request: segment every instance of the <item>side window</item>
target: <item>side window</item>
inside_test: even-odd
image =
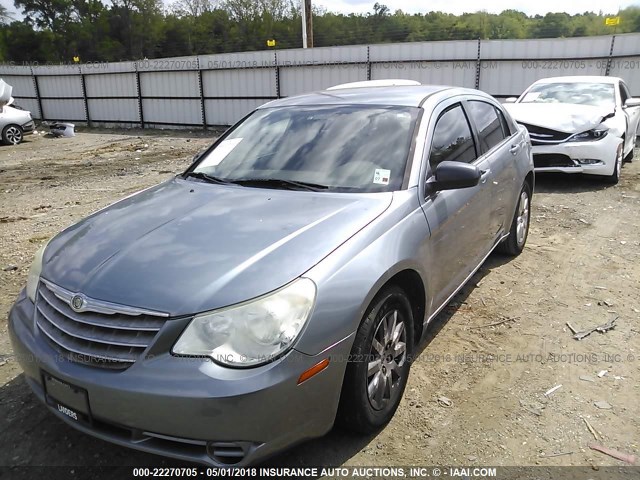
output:
[[[510,137],[512,134],[509,124],[506,119],[503,113],[503,112],[498,109],[496,109],[500,122],[502,126],[503,133],[505,137],[506,138]]]
[[[627,87],[624,83],[619,83],[620,88],[621,102],[623,106],[627,99],[631,97],[631,95]]]
[[[468,163],[473,162],[477,157],[475,148],[475,144],[473,140],[470,127],[465,114],[460,104],[457,104],[444,112],[437,120],[430,149],[429,160],[432,170],[442,161],[458,161]]]
[[[506,137],[504,130],[504,123],[499,118],[497,109],[492,105],[488,103],[480,101],[471,100],[467,102],[471,116],[477,128],[481,145],[483,151],[487,151],[503,141]]]

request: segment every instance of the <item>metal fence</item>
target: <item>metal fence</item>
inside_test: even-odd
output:
[[[497,97],[517,96],[530,84],[539,78],[569,75],[610,75],[625,78],[633,94],[640,95],[640,33],[608,36],[556,39],[446,41],[262,51],[147,60],[131,62],[48,65],[4,63],[0,65],[0,76],[12,86],[16,103],[29,110],[36,119],[66,121],[93,126],[117,126],[152,128],[173,127],[202,127],[230,125],[259,105],[271,100],[346,82],[374,79],[405,78],[425,83],[454,85],[481,89]]]

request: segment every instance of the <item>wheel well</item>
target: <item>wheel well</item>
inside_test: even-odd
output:
[[[398,273],[386,282],[385,286],[393,284],[401,288],[407,295],[411,304],[414,322],[414,345],[417,345],[420,341],[422,334],[426,303],[425,289],[424,284],[419,274],[413,270],[405,270]]]
[[[533,194],[534,190],[534,176],[533,172],[529,172],[526,177],[525,180],[525,182],[529,185],[531,193]]]

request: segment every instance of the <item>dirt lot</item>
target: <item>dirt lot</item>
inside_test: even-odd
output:
[[[640,208],[640,161],[625,165],[620,185],[611,188],[589,179],[564,176],[539,177],[533,203],[531,232],[525,252],[513,261],[494,255],[437,319],[412,372],[402,405],[390,425],[378,434],[364,439],[336,430],[324,438],[308,442],[268,462],[274,465],[594,465],[623,465],[619,461],[587,448],[595,440],[584,419],[593,427],[601,444],[640,456],[640,420],[637,401],[640,396]],[[186,167],[192,155],[212,141],[213,133],[83,131],[70,140],[33,136],[17,147],[0,147],[0,382],[0,465],[176,465],[170,460],[125,449],[85,436],[60,422],[35,400],[25,385],[8,339],[6,318],[11,305],[26,280],[32,256],[42,242],[71,223],[125,195],[168,178]],[[618,317],[615,329],[603,334],[594,333],[580,342],[573,340],[566,321],[580,331]],[[594,403],[604,400],[612,408],[600,409]],[[543,394],[556,385],[562,386],[547,396]]]

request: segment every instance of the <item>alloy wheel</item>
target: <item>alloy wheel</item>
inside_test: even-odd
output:
[[[522,191],[520,197],[518,215],[516,221],[516,238],[518,245],[523,245],[526,239],[529,226],[529,197],[526,191]]]
[[[5,137],[7,141],[11,144],[15,145],[20,143],[22,139],[22,134],[21,130],[17,127],[13,126],[9,126],[6,130],[5,133]]]
[[[392,310],[383,317],[377,327],[372,340],[367,371],[367,387],[368,397],[372,407],[376,410],[383,410],[391,401],[394,397],[402,379],[404,365],[407,360],[407,341],[405,325],[402,315],[398,310]]]

